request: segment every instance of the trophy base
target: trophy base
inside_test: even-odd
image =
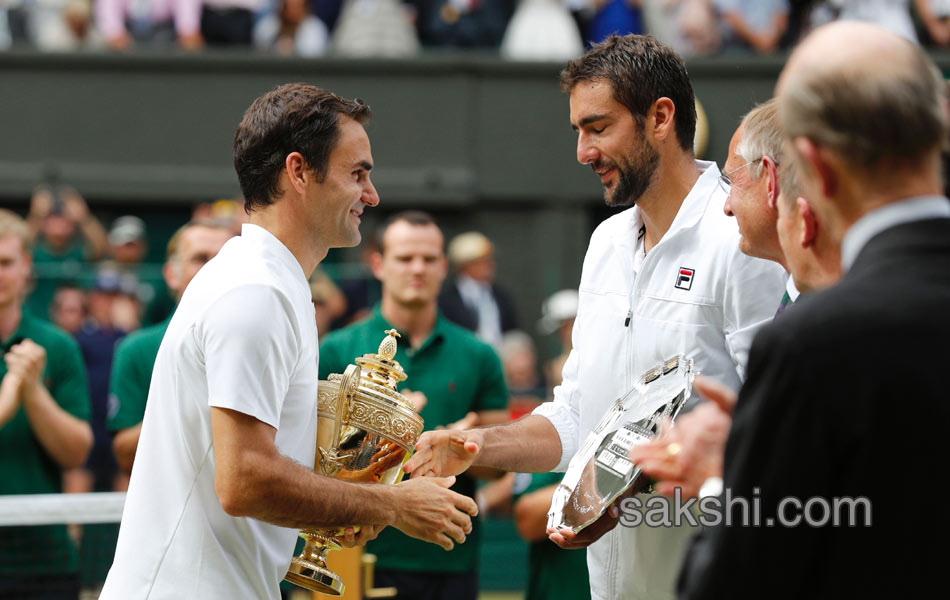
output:
[[[294,558],[285,577],[289,582],[309,590],[333,596],[341,596],[345,588],[341,577],[324,566],[298,558]]]

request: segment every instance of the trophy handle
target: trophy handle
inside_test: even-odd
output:
[[[340,439],[347,420],[347,414],[344,414],[349,410],[350,401],[357,391],[361,373],[360,365],[350,364],[346,369],[341,380],[336,401],[336,409],[334,418],[333,439],[330,449],[335,450],[339,448]]]

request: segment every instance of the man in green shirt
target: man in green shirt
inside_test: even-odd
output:
[[[33,238],[32,255],[35,280],[33,289],[26,301],[26,307],[32,316],[49,321],[48,313],[56,288],[65,283],[77,282],[91,276],[96,261],[104,256],[108,248],[107,235],[102,225],[89,209],[85,201],[77,191],[69,186],[51,185],[41,185],[34,190],[27,221]]]
[[[88,422],[90,410],[85,373],[78,345],[67,333],[24,312],[23,303],[31,268],[30,233],[25,221],[11,211],[0,210],[0,352],[4,353],[0,366],[0,405],[13,406],[11,418],[0,427],[0,495],[62,493],[62,471],[83,465],[94,440]],[[77,598],[79,591],[77,554],[64,525],[51,526],[0,527],[0,598]]]
[[[529,572],[525,600],[590,600],[589,577],[585,551],[562,549],[549,539],[546,530],[548,513],[556,486],[564,479],[562,473],[518,473],[515,479],[512,497],[515,524],[520,535],[531,543],[529,551]]]
[[[413,211],[393,215],[378,232],[378,252],[371,257],[372,273],[382,282],[382,299],[369,318],[327,336],[320,348],[319,371],[322,380],[332,373],[342,373],[354,358],[375,350],[387,329],[394,328],[401,333],[396,358],[409,376],[400,391],[410,397],[425,421],[426,430],[449,426],[462,419],[488,425],[506,420],[507,391],[499,359],[491,347],[479,340],[470,332],[444,319],[437,309],[438,294],[447,272],[443,234],[430,215]],[[377,586],[397,588],[400,599],[427,600],[474,600],[477,596],[477,561],[479,542],[479,523],[473,519],[473,529],[466,542],[447,552],[434,546],[411,538],[392,528],[384,529],[375,540],[367,544],[367,551],[378,556],[375,580]],[[471,472],[459,476],[453,490],[474,498],[475,482]]]
[[[122,340],[116,350],[110,384],[110,415],[108,423],[108,430],[114,433],[113,447],[120,469],[130,474],[138,442],[154,364],[161,342],[170,321],[170,316],[164,321],[131,334]],[[210,220],[189,222],[180,228],[169,240],[163,274],[166,284],[178,301],[187,286],[203,265],[213,258],[233,233],[225,224]]]

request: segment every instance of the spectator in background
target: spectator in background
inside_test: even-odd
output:
[[[374,56],[393,57],[413,56],[420,51],[419,41],[412,23],[412,16],[409,7],[400,0],[346,0],[332,34],[331,49],[334,54],[345,56],[364,57]]]
[[[372,274],[371,262],[373,254],[377,253],[378,249],[374,237],[364,241],[359,248],[360,260],[350,271],[337,278],[346,301],[346,309],[343,315],[332,324],[334,329],[356,322],[370,315],[373,306],[381,300],[381,286],[379,282]]]
[[[526,587],[525,600],[590,600],[590,588],[586,557],[586,552],[562,549],[549,540],[546,532],[547,516],[555,489],[563,477],[561,473],[517,473],[513,484],[514,522],[521,537],[530,542],[528,564],[528,579]]]
[[[553,60],[562,61],[577,57],[583,53],[584,45],[576,23],[562,0],[520,0],[506,31],[501,46],[501,53],[506,58],[520,60]]]
[[[925,28],[931,45],[943,47],[950,45],[950,0],[914,0],[914,6]]]
[[[332,323],[343,315],[347,309],[347,303],[346,298],[342,292],[318,265],[309,280],[314,307],[318,334],[328,334],[332,329]]]
[[[751,49],[760,54],[767,54],[775,51],[788,25],[789,4],[787,0],[714,0],[714,4],[719,13],[724,31],[723,49],[727,50],[738,49]]]
[[[208,203],[200,203],[195,206],[192,212],[191,221],[206,221],[210,220],[227,226],[231,231],[233,235],[240,235],[243,223],[249,223],[249,214],[244,210],[244,198],[230,199],[225,198]]]
[[[918,40],[910,12],[910,0],[826,0],[813,8],[821,14],[821,4],[825,5],[826,14],[838,20],[851,20],[862,21],[876,24],[916,44]],[[812,27],[824,24],[820,21],[812,21]]]
[[[269,12],[258,21],[254,28],[254,44],[258,49],[273,50],[282,55],[297,55],[311,57],[323,55],[327,52],[329,34],[327,27],[318,17],[310,13],[310,6],[307,0],[282,0],[275,11]]]
[[[119,278],[118,287],[126,293],[134,291],[139,301],[145,308],[145,314],[140,316],[140,323],[151,324],[162,321],[170,314],[174,307],[163,279],[152,266],[144,263],[147,252],[146,226],[144,221],[138,217],[128,215],[116,218],[109,231],[108,238],[112,260],[110,264],[116,271]],[[131,325],[129,330],[139,328]]]
[[[612,34],[624,35],[630,33],[639,34],[644,32],[640,9],[641,0],[590,0],[594,13],[588,26],[585,39],[588,46],[602,41]]]
[[[67,282],[56,288],[50,310],[50,319],[53,324],[74,336],[78,333],[86,317],[86,299],[84,291],[75,283]]]
[[[660,41],[672,47],[682,56],[702,56],[712,54],[718,50],[721,42],[716,14],[711,5],[711,0],[640,0],[646,30]]]
[[[41,185],[33,192],[27,221],[33,240],[33,266],[36,279],[34,287],[27,301],[27,309],[36,317],[46,319],[51,301],[57,286],[65,282],[78,280],[90,263],[102,257],[108,246],[105,229],[90,211],[83,197],[74,188],[57,185]]]
[[[126,50],[135,45],[169,46],[176,43],[184,49],[192,51],[201,49],[204,43],[200,32],[201,14],[201,0],[96,0],[95,9],[96,24],[106,39],[108,46],[114,50]]]
[[[424,46],[466,48],[498,48],[514,9],[514,0],[411,0],[417,11],[416,21],[420,40]]]
[[[37,0],[33,13],[33,38],[38,48],[48,51],[99,50],[105,48],[105,40],[95,25],[92,16],[92,0]]]
[[[241,46],[250,47],[253,42],[254,22],[255,14],[264,10],[266,0],[201,0],[201,36],[206,44],[212,46]]]
[[[8,49],[12,44],[28,43],[30,39],[29,30],[29,13],[27,3],[23,0],[9,0],[0,5],[0,50]]]
[[[456,278],[445,286],[439,298],[439,308],[448,319],[477,333],[480,338],[496,348],[500,348],[502,334],[517,328],[517,319],[514,303],[510,295],[502,288],[494,283],[495,277],[494,247],[490,240],[481,233],[472,231],[458,235],[450,243],[448,249],[449,259],[456,272]]]
[[[328,31],[333,31],[343,6],[344,0],[308,0],[310,5],[310,11],[315,15],[325,24]]]
[[[572,330],[578,307],[579,295],[577,289],[564,289],[553,294],[542,304],[542,317],[539,323],[539,330],[546,335],[556,334],[558,345],[558,354],[544,364],[544,375],[548,383],[548,388],[552,389],[561,384],[563,367],[572,349]]]
[[[513,330],[503,336],[499,354],[509,392],[508,406],[510,418],[515,419],[531,412],[545,399],[546,385],[538,370],[537,355],[534,343],[528,334],[519,330]]]
[[[122,341],[116,349],[114,365],[110,381],[110,413],[107,428],[114,436],[112,444],[119,467],[126,474],[131,472],[140,432],[154,364],[162,339],[171,319],[170,315],[165,321],[134,333]],[[180,299],[186,287],[204,264],[214,257],[227,240],[234,236],[229,224],[215,221],[192,221],[179,229],[169,240],[163,274],[168,288],[175,296],[176,301]]]
[[[25,221],[10,211],[0,210],[0,348],[4,355],[0,365],[0,402],[8,413],[12,396],[17,409],[0,432],[0,494],[61,493],[63,470],[83,465],[92,443],[92,433],[88,423],[89,405],[86,378],[77,344],[64,332],[49,323],[36,319],[23,310],[22,303],[31,269],[30,232]],[[48,597],[77,598],[79,590],[77,554],[64,525],[0,527],[0,598],[29,598],[41,589]]]
[[[77,330],[72,333],[80,348],[88,379],[91,410],[91,423],[94,439],[92,451],[84,468],[69,472],[66,483],[67,491],[77,493],[114,490],[118,468],[112,452],[112,443],[106,427],[109,410],[109,383],[115,349],[120,340],[132,330],[138,327],[138,303],[135,297],[135,288],[122,289],[123,282],[116,271],[107,267],[98,272],[93,288],[89,290],[86,299],[86,316]],[[68,300],[70,292],[66,289]]]

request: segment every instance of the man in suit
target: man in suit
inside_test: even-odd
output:
[[[447,319],[474,332],[483,340],[499,351],[503,334],[518,328],[514,303],[510,295],[495,283],[495,266],[494,247],[490,240],[479,232],[472,231],[455,236],[448,246],[449,259],[456,272],[456,278],[443,288],[438,301],[440,310]]]
[[[790,286],[806,294],[831,286],[839,280],[842,274],[840,247],[819,233],[824,228],[810,200],[802,195],[797,166],[789,163],[780,173],[779,179],[781,192],[778,199],[776,228],[778,239],[794,282]]]
[[[788,272],[789,266],[779,240],[776,225],[778,217],[778,199],[781,193],[782,174],[790,169],[786,163],[781,130],[778,123],[778,107],[774,98],[756,106],[745,115],[732,138],[721,181],[729,193],[724,209],[725,213],[736,218],[740,232],[739,248],[743,253],[778,263]],[[790,276],[784,294],[777,303],[779,313],[798,298],[799,292]]]
[[[724,459],[725,515],[733,518],[732,526],[711,526],[693,542],[680,575],[680,598],[924,596],[939,583],[942,559],[922,539],[942,540],[950,536],[950,525],[926,509],[925,499],[942,497],[947,485],[933,474],[933,461],[946,454],[943,438],[950,413],[941,366],[950,361],[950,205],[942,193],[938,156],[948,128],[941,80],[932,62],[915,46],[874,25],[840,22],[818,29],[794,51],[778,84],[780,123],[802,177],[804,193],[823,227],[818,233],[830,247],[840,246],[844,276],[837,285],[809,296],[758,335],[750,353],[747,378],[736,405]],[[751,514],[760,526],[742,526],[748,513],[734,500],[740,497],[760,507]],[[909,441],[895,448],[896,435]]]

